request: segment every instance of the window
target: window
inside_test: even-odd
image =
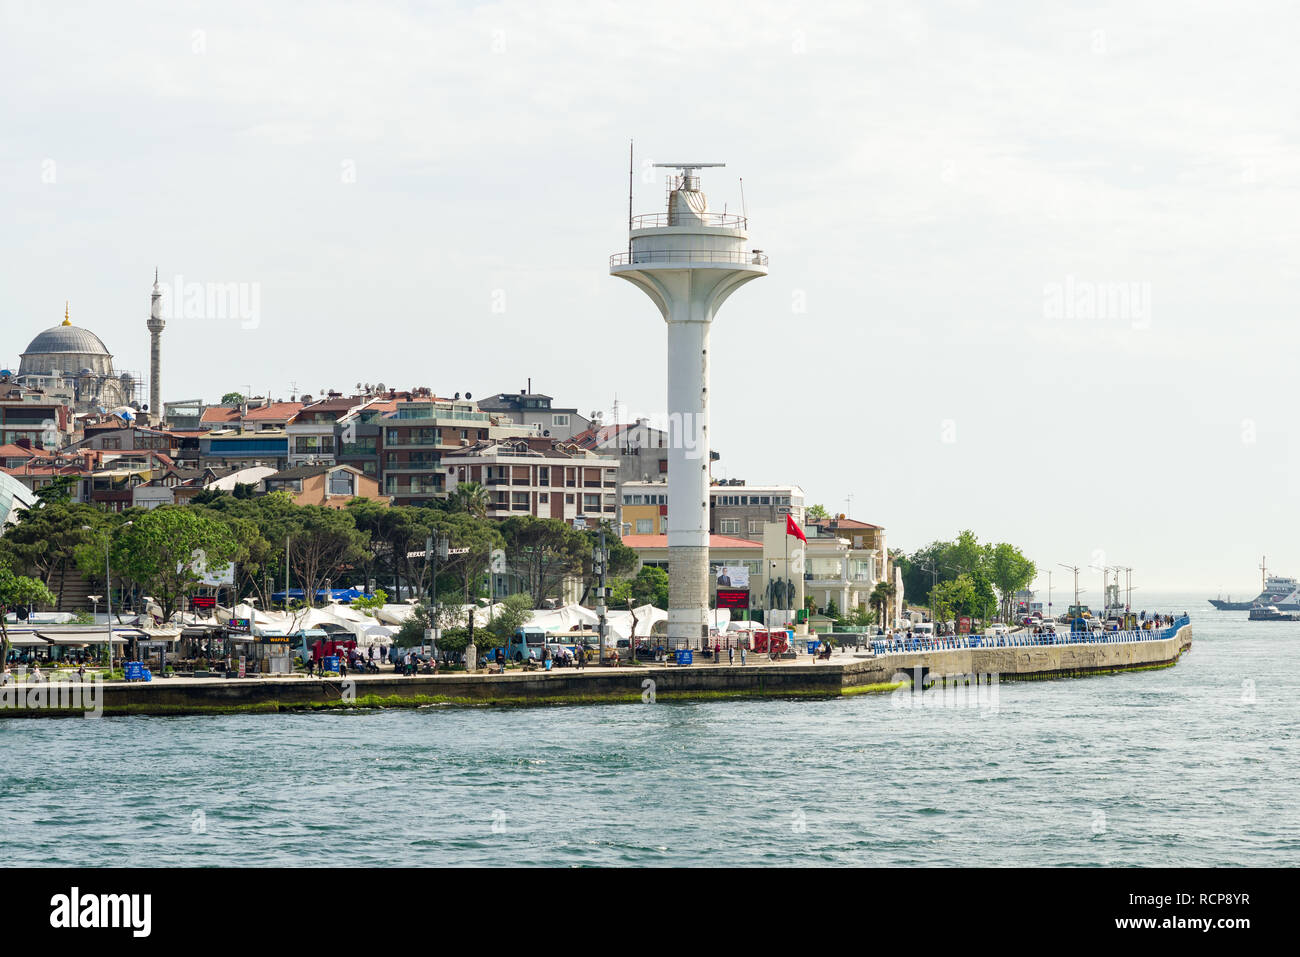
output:
[[[760,520],[750,520],[748,523],[748,530],[750,534],[760,534],[763,530],[763,522]]]
[[[601,496],[598,494],[583,494],[583,505],[585,509],[599,510],[601,503]]]
[[[549,471],[549,467],[542,466],[538,468],[538,475],[537,484],[542,485],[550,485]]]
[[[565,504],[574,504],[575,500],[574,494],[565,494]]]
[[[528,508],[530,496],[528,492],[514,492],[511,496],[512,508]]]
[[[549,503],[549,493],[539,493],[538,500],[540,504],[545,504]]]
[[[740,523],[738,519],[724,519],[720,521],[720,534],[738,534],[740,530]]]
[[[355,476],[345,469],[339,469],[329,474],[328,486],[330,495],[355,495]]]
[[[653,534],[653,519],[636,519],[636,534]]]
[[[553,414],[552,421],[553,426],[562,426],[567,427],[570,423],[570,418],[568,414]]]
[[[666,473],[668,470],[668,464],[667,459],[658,459],[658,471],[661,473]]]

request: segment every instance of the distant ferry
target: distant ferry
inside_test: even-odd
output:
[[[1219,598],[1208,600],[1217,610],[1249,610],[1257,606],[1272,606],[1281,611],[1300,611],[1300,582],[1294,577],[1269,574],[1264,570],[1263,591],[1252,601],[1236,602]]]

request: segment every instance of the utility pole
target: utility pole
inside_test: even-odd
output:
[[[1079,602],[1078,577],[1080,569],[1077,565],[1068,565],[1064,563],[1056,563],[1062,567],[1071,570],[1074,576],[1074,595],[1073,614],[1078,617],[1079,611]]]
[[[426,562],[431,566],[431,577],[429,587],[429,596],[434,637],[435,643],[438,636],[438,615],[439,601],[436,589],[436,580],[438,572],[438,559],[449,557],[449,541],[436,530],[426,539],[425,546]]]
[[[606,569],[608,558],[604,525],[601,526],[599,536],[599,544],[593,555],[593,571],[598,575],[597,605],[596,610],[599,616],[599,637],[601,660],[605,661],[606,645],[606,617],[607,613],[606,596]]]
[[[108,643],[107,648],[107,660],[108,672],[105,679],[112,679],[112,640],[113,636],[112,619],[112,610],[110,554],[111,537],[106,537],[105,556],[106,581],[105,594],[106,602]]]

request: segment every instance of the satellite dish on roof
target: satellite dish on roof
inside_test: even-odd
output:
[[[466,391],[465,395],[465,399],[468,400],[472,399],[472,394]]]

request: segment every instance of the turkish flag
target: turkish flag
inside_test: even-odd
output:
[[[797,523],[795,523],[792,516],[787,514],[786,534],[795,536],[806,544],[806,537]]]

